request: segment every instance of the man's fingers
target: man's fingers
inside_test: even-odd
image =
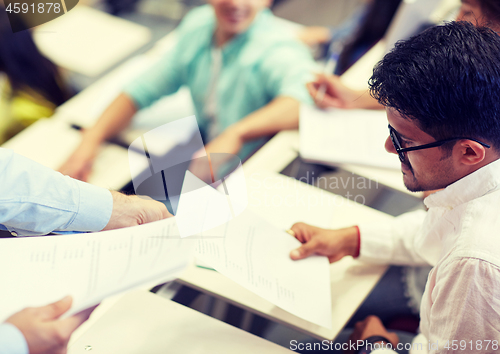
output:
[[[286,231],[293,236],[299,241],[302,243],[305,243],[306,241],[304,233],[300,225],[302,224],[300,223],[296,223],[290,228],[290,232]]]
[[[59,318],[63,314],[70,309],[72,302],[72,296],[67,296],[62,299],[58,301],[48,305],[39,308],[39,313],[40,311],[41,317],[45,320],[53,320]]]
[[[290,256],[292,260],[298,260],[306,258],[315,253],[318,247],[318,243],[316,239],[312,239],[312,240],[304,244],[300,247],[290,252]]]

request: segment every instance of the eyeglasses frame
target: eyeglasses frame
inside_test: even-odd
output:
[[[393,144],[394,148],[395,148],[401,162],[405,162],[405,152],[412,151],[421,150],[441,146],[449,142],[456,140],[463,140],[461,139],[470,140],[476,142],[487,148],[491,148],[491,146],[476,139],[464,137],[457,137],[445,139],[437,141],[427,144],[417,146],[405,148],[401,148],[401,144],[398,138],[400,139],[399,133],[389,124],[388,126],[389,130],[389,135]]]

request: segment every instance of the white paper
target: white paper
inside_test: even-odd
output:
[[[313,323],[331,329],[332,320],[330,278],[330,270],[328,261],[326,257],[315,256],[299,261],[292,261],[289,257],[289,252],[300,246],[300,242],[285,232],[273,226],[266,221],[256,216],[247,210],[226,224],[211,230],[212,238],[207,231],[199,238],[196,249],[196,257],[227,277],[279,307],[301,318]]]
[[[201,233],[203,235],[204,231],[211,230],[220,225],[224,225],[233,218],[226,195],[214,189],[212,185],[208,185],[195,176],[190,171],[186,171],[177,211],[176,218],[180,235],[182,238]]]
[[[303,159],[328,164],[355,164],[401,170],[401,166],[397,155],[388,153],[385,149],[385,141],[389,135],[387,119],[385,111],[369,110],[349,110],[333,109],[324,111],[308,105],[302,105],[300,113],[300,154]]]
[[[43,306],[58,300],[67,295],[73,296],[73,306],[68,314],[74,313],[96,304],[110,295],[153,281],[160,283],[173,279],[190,262],[193,242],[180,239],[174,217],[160,221],[135,227],[96,233],[8,239],[0,240],[0,283],[2,287],[0,313],[0,323],[11,315],[28,306]]]

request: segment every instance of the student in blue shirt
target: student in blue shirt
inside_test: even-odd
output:
[[[42,235],[52,232],[83,231],[96,231],[133,226],[162,219],[171,216],[164,205],[156,201],[143,199],[136,196],[127,196],[79,181],[63,175],[14,153],[10,150],[0,148],[0,229],[7,230],[16,236]],[[13,315],[4,323],[0,325],[0,352],[12,354],[65,353],[70,334],[89,317],[91,309],[60,321],[59,317],[71,307],[72,300],[68,297],[44,307],[25,309]]]
[[[61,171],[73,177],[85,180],[90,172],[92,162],[99,146],[103,141],[112,137],[128,126],[137,111],[149,106],[162,97],[176,92],[183,84],[189,87],[196,110],[196,117],[206,144],[206,152],[240,153],[240,157],[244,158],[263,143],[265,138],[281,130],[298,128],[299,102],[312,102],[304,85],[310,79],[315,64],[306,47],[300,43],[278,23],[268,8],[271,0],[208,0],[209,4],[192,10],[177,28],[178,44],[156,65],[125,87],[124,91],[105,111],[94,127],[85,131],[82,143],[65,165],[61,167]],[[167,119],[170,112],[164,112]]]

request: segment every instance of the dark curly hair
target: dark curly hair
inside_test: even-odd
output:
[[[369,81],[371,95],[383,105],[397,110],[403,117],[416,121],[418,127],[438,140],[456,136],[465,136],[489,143],[498,150],[500,149],[500,36],[487,27],[476,27],[466,22],[451,22],[444,25],[433,27],[405,41],[398,42],[393,50],[389,53],[377,64]]]

